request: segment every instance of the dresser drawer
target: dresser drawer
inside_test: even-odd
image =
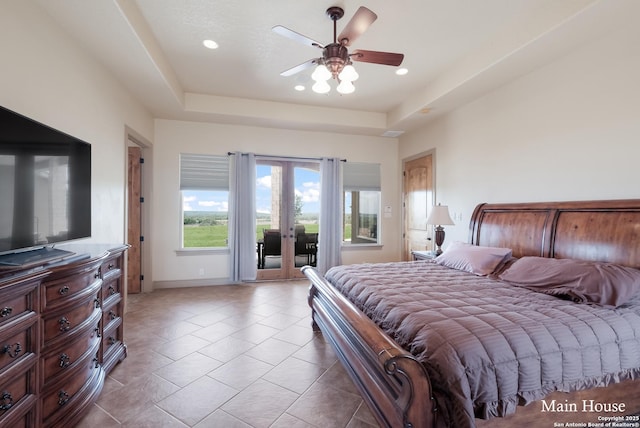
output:
[[[53,341],[67,340],[64,336],[69,336],[74,334],[76,329],[83,327],[89,319],[94,317],[97,310],[97,318],[101,319],[101,312],[99,308],[99,302],[95,294],[84,301],[79,303],[75,306],[63,311],[59,311],[54,314],[49,314],[43,318],[43,339],[44,347],[55,346]]]
[[[123,339],[122,334],[122,322],[121,318],[118,318],[109,325],[109,328],[105,329],[103,335],[102,339],[102,343],[103,355],[105,359],[109,358],[111,353],[118,349],[122,343]]]
[[[14,324],[11,329],[0,329],[0,371],[7,370],[18,364],[26,357],[35,353],[37,346],[36,338],[37,320],[35,313],[30,313],[33,315],[26,314]]]
[[[96,358],[98,352],[101,339],[97,323],[92,325],[79,337],[73,341],[64,344],[59,350],[52,351],[45,356],[41,358],[43,370],[42,375],[44,379],[44,384],[55,383],[59,376],[66,376],[67,373],[74,370],[76,366],[85,364],[84,362],[87,358],[92,359]]]
[[[122,315],[121,313],[122,309],[122,305],[115,304],[107,309],[103,308],[102,319],[102,325],[104,330],[109,329],[111,324],[120,323],[122,319]]]
[[[35,426],[35,412],[32,408],[31,411],[25,414],[24,412],[14,415],[7,413],[3,416],[0,416],[0,427],[23,428],[31,428]]]
[[[102,280],[100,278],[99,268],[97,266],[79,275],[67,276],[51,281],[47,281],[44,285],[43,296],[42,301],[43,311],[60,304],[64,304],[65,299],[69,299],[95,285]]]
[[[28,277],[22,279],[18,278],[4,286],[0,287],[0,327],[27,312],[39,312],[38,295],[38,288],[40,284],[40,278],[44,275],[39,275],[34,278]]]
[[[21,374],[9,380],[4,384],[0,386],[0,419],[7,418],[9,413],[16,410],[18,408],[26,401],[35,395],[35,365],[32,364],[32,367]]]
[[[41,411],[45,427],[53,421],[57,419],[67,411],[67,407],[71,406],[84,398],[89,394],[94,392],[95,387],[99,387],[100,382],[102,382],[101,376],[103,372],[100,366],[95,363],[93,356],[83,361],[83,364],[70,374],[66,382],[62,383],[59,382],[51,387],[45,389],[42,394],[42,402]]]
[[[121,275],[122,268],[121,264],[122,257],[110,257],[105,260],[102,264],[100,268],[101,273],[103,280],[107,280],[113,278],[122,276]]]
[[[108,280],[103,282],[102,287],[102,294],[103,302],[104,306],[109,306],[113,300],[119,300],[121,297],[121,282],[118,278],[114,280]]]
[[[2,302],[0,305],[0,326],[20,315],[26,312],[33,311],[35,310],[30,303],[32,302],[31,296],[27,295],[21,295],[10,298],[8,300],[0,299]]]

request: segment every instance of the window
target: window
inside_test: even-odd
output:
[[[380,164],[345,162],[343,166],[343,204],[344,208],[343,219],[343,242],[348,242],[352,244],[379,244],[379,224],[378,220],[380,216]]]
[[[182,248],[211,248],[228,246],[228,210],[229,188],[229,160],[227,156],[200,155],[194,154],[180,154],[180,185],[182,216]]]

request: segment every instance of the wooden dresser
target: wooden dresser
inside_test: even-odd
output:
[[[125,245],[108,247],[94,246],[87,252],[76,252],[73,256],[47,264],[23,266],[19,269],[0,271],[0,427],[72,427],[83,417],[85,412],[97,399],[104,383],[105,375],[120,361],[126,357],[126,346],[123,340],[123,320],[124,304],[123,293]]]

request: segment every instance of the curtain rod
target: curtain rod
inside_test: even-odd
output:
[[[255,154],[256,157],[264,158],[279,159],[288,159],[304,161],[320,161],[322,158],[297,157],[291,156],[285,156],[267,155]],[[229,152],[227,153],[229,156],[237,154],[234,152]],[[340,159],[341,162],[347,162],[347,159]]]

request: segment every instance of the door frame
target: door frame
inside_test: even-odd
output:
[[[144,250],[140,250],[140,273],[143,278],[140,291],[144,293],[153,291],[152,270],[151,240],[150,227],[150,199],[144,195],[151,195],[152,183],[152,154],[151,156],[152,143],[129,126],[125,125],[124,152],[125,164],[124,173],[125,177],[124,196],[125,209],[124,222],[124,234],[125,240],[128,240],[129,223],[129,196],[134,190],[130,188],[129,175],[129,165],[128,146],[137,146],[141,148],[144,166],[141,170],[141,183],[140,193],[145,199],[141,206],[140,212],[141,234],[144,238]],[[123,275],[124,287],[128,295],[128,286],[127,275]],[[125,272],[128,272],[128,262],[126,261]]]
[[[300,167],[307,167],[313,165],[317,165],[319,174],[319,163],[307,160],[291,158],[291,159],[265,157],[256,159],[256,165],[267,165],[278,166],[282,168],[282,179],[280,184],[282,187],[280,194],[281,198],[279,210],[280,214],[280,220],[279,229],[281,232],[281,259],[280,268],[266,269],[257,269],[257,280],[295,279],[304,277],[299,267],[295,267],[295,243],[296,239],[295,232],[295,168]],[[273,222],[270,226],[274,227]]]
[[[421,158],[431,156],[431,180],[433,187],[431,190],[433,197],[433,204],[437,200],[436,189],[437,188],[436,181],[436,149],[431,149],[403,159],[402,162],[402,242],[402,260],[407,261],[413,260],[411,250],[406,243],[408,227],[407,220],[407,209],[406,205],[407,195],[405,170],[406,172],[406,164]],[[427,224],[425,240],[427,249],[433,249],[433,231],[430,232]],[[431,210],[431,206],[429,206],[427,201],[426,213],[427,217]]]

